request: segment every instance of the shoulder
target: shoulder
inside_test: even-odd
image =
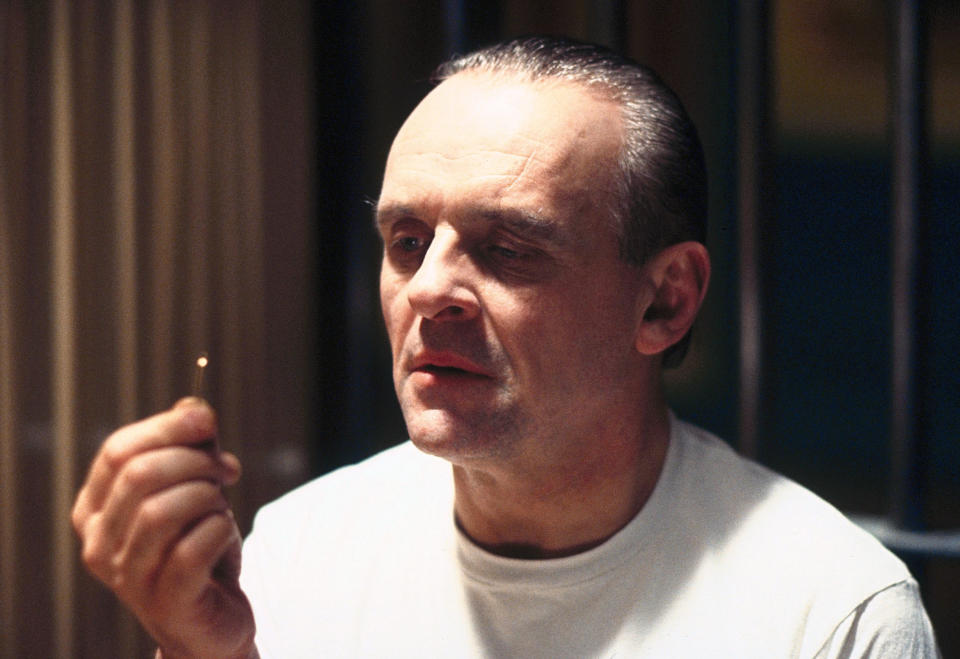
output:
[[[908,580],[893,585],[877,593],[856,607],[835,629],[816,655],[816,659],[836,659],[848,657],[898,657],[937,658],[939,654],[932,626],[923,606],[916,581]]]
[[[913,582],[907,567],[871,535],[856,525],[833,506],[803,486],[739,455],[712,434],[682,421],[675,422],[671,451],[676,451],[671,496],[683,520],[674,542],[696,542],[726,584],[736,582],[741,602],[752,608],[756,618],[772,625],[789,625],[789,620],[804,620],[804,651],[815,651],[840,623],[861,606],[888,588]]]
[[[869,581],[879,580],[878,588],[910,577],[905,565],[871,535],[856,525],[832,505],[805,487],[759,464],[739,455],[726,444],[708,432],[678,420],[673,439],[677,444],[678,486],[684,499],[702,506],[705,515],[723,521],[727,526],[722,530],[754,554],[771,560],[795,561],[806,564],[816,572],[844,571],[850,581],[861,577]],[[817,559],[828,559],[821,566],[815,565]]]

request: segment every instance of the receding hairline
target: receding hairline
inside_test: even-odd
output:
[[[514,84],[527,85],[535,89],[564,88],[582,93],[596,102],[613,107],[616,111],[618,122],[618,147],[611,166],[618,167],[629,146],[628,133],[628,110],[625,100],[626,96],[610,84],[600,80],[584,81],[571,74],[567,75],[537,72],[531,72],[518,66],[506,66],[493,68],[478,66],[456,71],[449,75],[434,76],[435,89],[446,82],[456,79],[469,79],[496,84]]]
[[[616,106],[621,117],[625,116],[624,95],[616,87],[607,82],[597,79],[582,79],[573,74],[560,74],[537,72],[532,72],[519,66],[504,65],[493,68],[481,66],[470,67],[445,75],[436,75],[432,78],[436,88],[448,81],[461,78],[488,81],[493,84],[500,83],[510,83],[530,85],[532,87],[548,88],[565,87],[582,92],[599,102]]]

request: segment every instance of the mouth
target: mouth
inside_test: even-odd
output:
[[[454,377],[492,378],[491,374],[481,367],[466,358],[451,354],[423,354],[414,359],[409,370],[413,373],[421,373],[441,377],[445,376]]]
[[[464,369],[453,367],[449,367],[427,364],[413,370],[416,371],[441,375],[463,375],[472,374],[472,373]]]

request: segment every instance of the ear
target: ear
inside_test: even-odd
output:
[[[639,300],[636,347],[640,353],[653,356],[660,353],[681,340],[689,331],[697,315],[707,291],[710,275],[710,259],[705,246],[699,242],[689,241],[669,246],[650,259],[643,267],[643,277],[650,285],[643,299]]]

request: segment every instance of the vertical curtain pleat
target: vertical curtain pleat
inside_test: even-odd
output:
[[[149,383],[147,402],[154,409],[165,406],[173,396],[172,370],[175,365],[172,359],[174,334],[177,251],[176,218],[180,210],[178,192],[181,182],[177,165],[181,156],[176,141],[174,110],[173,58],[170,25],[170,3],[166,0],[153,0],[149,6],[149,31],[150,104],[149,119],[152,176],[150,180],[148,230],[150,236],[148,265],[150,277],[146,329],[150,336],[147,375]]]
[[[13,301],[10,283],[13,277],[11,262],[11,238],[6,221],[0,224],[0,375],[0,437],[0,624],[7,630],[15,629],[19,622],[17,605],[18,525],[18,477],[17,472],[18,454],[15,436],[18,423],[16,389],[10,375],[15,369],[14,343],[16,339],[13,318]],[[15,637],[8,632],[0,634],[0,656],[14,656]],[[0,216],[9,213],[4,191],[0,185]],[[0,158],[0,179],[4,179],[6,173]],[[4,126],[0,122],[0,133]]]
[[[139,407],[138,384],[140,377],[138,354],[138,259],[136,149],[135,40],[132,0],[118,0],[114,7],[113,24],[112,92],[113,110],[113,137],[112,160],[116,313],[115,317],[116,349],[116,412],[118,424],[129,423],[137,417]],[[120,655],[130,657],[141,655],[139,630],[131,615],[122,615],[118,628],[117,643]]]
[[[113,29],[114,46],[113,53],[113,180],[114,244],[116,264],[116,304],[117,416],[121,423],[130,422],[136,417],[138,409],[138,312],[137,293],[138,289],[137,191],[136,162],[134,33],[132,0],[118,0],[115,10]]]
[[[192,354],[210,350],[210,322],[209,249],[210,187],[211,183],[210,124],[210,101],[209,97],[211,36],[208,5],[199,3],[190,9],[187,19],[188,79],[186,86],[187,97],[184,105],[188,110],[185,127],[189,148],[185,162],[187,173],[185,181],[187,226],[184,250],[187,256],[186,268],[190,284],[186,293],[186,305],[188,324],[188,348]]]
[[[58,657],[73,657],[74,581],[75,548],[70,528],[65,523],[75,492],[76,451],[74,442],[77,428],[75,400],[77,387],[76,370],[76,244],[74,170],[74,143],[71,17],[69,0],[54,0],[52,6],[51,68],[52,129],[51,184],[50,192],[52,235],[51,309],[53,354],[51,389],[53,413],[52,472],[53,527],[52,534],[54,638],[54,649]]]
[[[15,435],[18,424],[16,389],[11,375],[15,368],[14,344],[17,339],[13,322],[14,306],[12,286],[13,272],[11,266],[12,237],[7,222],[0,222],[0,375],[0,435],[0,623],[6,629],[14,629],[18,623],[16,603],[17,599],[18,519],[18,477],[17,473],[18,455]],[[15,638],[9,633],[0,634],[0,656],[13,656]],[[10,212],[5,193],[4,186],[0,186],[0,216],[7,216]],[[0,180],[7,180],[4,159],[0,156]],[[0,135],[5,127],[5,122],[0,121]],[[0,59],[0,66],[6,61]]]
[[[12,218],[17,211],[7,189],[13,173],[8,166],[8,154],[14,155],[10,137],[17,124],[11,104],[6,99],[19,97],[23,82],[17,72],[22,71],[17,53],[22,53],[16,38],[20,33],[21,15],[14,7],[4,4],[0,8],[0,92],[4,96],[0,102],[0,626],[7,631],[0,634],[0,657],[14,656],[17,638],[12,632],[19,624],[17,603],[18,591],[17,583],[19,510],[17,494],[19,488],[18,469],[18,449],[15,437],[19,422],[17,391],[13,374],[17,366],[15,346],[18,339],[14,319],[15,302],[13,253],[14,237]]]

